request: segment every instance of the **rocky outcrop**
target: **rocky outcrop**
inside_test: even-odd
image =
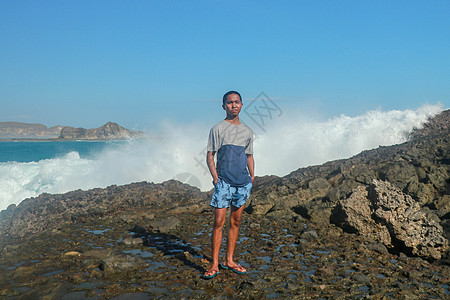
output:
[[[16,122],[0,122],[0,139],[46,139],[57,138],[61,130],[62,126],[56,126],[48,128],[47,126],[38,123],[32,124]]]
[[[26,234],[39,232],[66,222],[77,223],[82,223],[94,218],[98,218],[125,211],[132,207],[152,208],[160,206],[161,204],[176,203],[174,206],[182,207],[186,205],[191,206],[205,198],[205,194],[197,188],[172,180],[159,184],[143,182],[122,186],[111,186],[104,189],[94,189],[87,191],[78,190],[61,195],[42,194],[38,197],[24,200],[17,206],[13,204],[0,213],[0,231],[2,235],[15,235],[22,236]],[[162,222],[157,225],[163,229],[169,226],[177,226],[172,223],[168,224]],[[146,210],[142,210],[142,214],[146,214]]]
[[[406,195],[388,182],[374,180],[368,188],[361,186],[356,188],[348,198],[338,202],[331,215],[331,221],[348,232],[359,234],[377,242],[381,242],[389,249],[398,253],[402,252],[414,256],[419,256],[428,259],[440,259],[442,254],[448,249],[448,241],[443,235],[443,230],[439,223],[439,219],[434,213],[421,210],[420,205],[408,195]]]
[[[368,186],[373,179],[389,181],[424,206],[434,207],[434,203],[443,202],[450,189],[450,160],[450,136],[446,134],[414,140],[403,144],[365,151],[349,159],[329,162],[322,165],[299,169],[282,178],[273,176],[265,180],[265,185],[256,187],[252,197],[250,205],[254,211],[260,214],[266,214],[278,202],[282,202],[289,207],[298,211],[303,211],[302,215],[309,218],[319,210],[328,210],[336,204],[338,200],[345,198],[355,188],[360,185]],[[445,205],[441,205],[436,212],[440,217],[450,213]],[[317,221],[324,218],[320,217]]]
[[[117,124],[118,123],[109,122],[104,125],[98,128],[92,129],[76,128],[67,126],[62,128],[58,139],[71,140],[88,140],[111,139],[123,139],[130,138],[133,134],[131,131]]]
[[[408,195],[422,207],[431,209],[440,219],[440,223],[444,229],[444,236],[448,239],[450,235],[450,207],[449,203],[450,185],[450,135],[446,125],[449,119],[441,116],[448,116],[448,110],[439,115],[440,123],[432,120],[432,124],[425,132],[431,134],[415,138],[408,142],[402,144],[365,151],[349,159],[328,162],[322,165],[299,169],[284,177],[268,176],[256,181],[247,209],[248,212],[269,216],[275,213],[290,219],[292,212],[310,221],[319,224],[329,224],[332,209],[336,206],[339,200],[346,199],[354,189],[360,186],[368,187],[374,179],[389,182]]]

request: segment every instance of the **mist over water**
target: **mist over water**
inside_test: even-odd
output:
[[[401,111],[396,110],[385,112],[377,110],[369,111],[363,115],[352,117],[342,115],[326,121],[316,121],[312,116],[297,114],[301,117],[291,116],[286,116],[269,125],[265,134],[258,135],[255,143],[258,159],[258,174],[286,175],[299,168],[323,163],[333,160],[351,157],[365,150],[402,143],[408,140],[409,135],[414,128],[421,128],[427,119],[442,111],[442,106],[436,105],[425,105],[418,109]]]
[[[76,152],[71,152],[60,157],[25,163],[17,162],[0,163],[0,209],[5,209],[10,204],[18,204],[25,198],[37,196],[42,193],[62,193],[73,190],[108,186],[114,184],[124,184],[141,181],[160,182],[174,178],[196,186],[203,190],[210,190],[212,186],[211,179],[205,163],[207,137],[210,129],[214,124],[176,124],[164,123],[158,131],[158,136],[144,140],[133,140],[106,148],[88,158],[83,158]],[[401,143],[406,141],[410,132],[415,128],[420,128],[426,120],[444,109],[439,105],[425,105],[416,110],[394,111],[370,111],[360,116],[352,117],[343,115],[324,121],[318,121],[308,114],[291,111],[267,119],[262,128],[241,114],[243,121],[255,130],[254,151],[256,176],[273,175],[283,176],[299,168],[323,163],[334,159],[347,158],[369,149]]]

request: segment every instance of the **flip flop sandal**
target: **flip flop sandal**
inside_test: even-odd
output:
[[[226,270],[230,270],[236,273],[237,274],[238,274],[242,275],[247,273],[247,271],[245,271],[243,272],[231,267],[226,266],[222,264],[220,264],[219,267]],[[243,267],[239,265],[238,265],[238,267]]]
[[[221,272],[217,270],[214,274],[210,275],[203,275],[205,274],[201,275],[202,280],[203,279],[211,279],[217,276],[217,275]]]

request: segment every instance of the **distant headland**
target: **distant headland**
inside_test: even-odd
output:
[[[119,140],[142,136],[142,132],[136,131],[131,131],[113,122],[108,122],[101,127],[90,129],[80,128],[76,128],[68,126],[60,126],[48,127],[42,124],[36,123],[32,124],[16,122],[0,122],[0,141],[59,141],[82,140],[87,140],[91,141],[98,140]]]

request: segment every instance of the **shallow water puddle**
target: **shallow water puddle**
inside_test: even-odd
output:
[[[146,251],[142,251],[139,249],[134,249],[132,250],[127,250],[121,251],[124,253],[136,255],[146,258],[151,257],[155,256],[154,255],[153,253]]]
[[[187,252],[191,255],[196,258],[202,258],[204,257],[198,253],[202,250],[200,246],[193,246],[189,243],[178,238],[170,235],[157,233],[158,234],[151,234],[146,237],[146,244],[151,248],[156,249],[162,252],[167,256],[172,256],[176,255],[180,253]]]
[[[32,289],[30,287],[22,286],[20,287],[14,288],[14,290],[20,293],[24,293]]]
[[[311,270],[305,271],[303,272],[306,277],[303,281],[311,283],[312,281],[311,276],[315,276],[316,270],[314,269],[315,270]]]
[[[165,263],[151,260],[147,260],[147,262],[149,265],[149,267],[145,270],[150,271],[152,271],[161,268],[167,268],[167,265]]]
[[[43,274],[39,275],[42,276],[47,277],[55,275],[63,272],[65,270],[55,270],[57,271],[53,271]]]
[[[320,250],[316,250],[315,253],[316,253],[324,255],[328,255],[334,251]]]
[[[23,262],[20,262],[12,266],[5,268],[8,270],[13,270],[23,265],[24,263],[25,265],[25,261],[21,261]]]
[[[86,229],[86,231],[92,233],[96,235],[100,235],[112,229],[95,230],[92,230]]]
[[[270,256],[264,256],[262,257],[256,257],[256,259],[260,259],[263,260],[268,264],[270,264],[272,259]]]
[[[284,253],[282,257],[280,258],[284,260],[288,260],[288,261],[292,259],[295,255],[291,252],[286,252],[288,253]]]
[[[92,289],[99,286],[104,286],[105,284],[104,282],[100,281],[96,282],[84,282],[80,284],[75,286],[75,287],[79,288],[88,289]]]
[[[261,240],[263,240],[267,241],[269,237],[270,239],[271,237],[271,235],[263,233],[260,235],[264,238]]]
[[[287,245],[283,244],[282,244],[280,245],[276,248],[277,253],[278,252],[280,252],[281,248]]]
[[[249,237],[242,236],[244,237],[240,237],[236,243],[239,244],[240,244],[250,239],[249,238]]]
[[[370,291],[370,287],[366,285],[362,286],[361,285],[358,289],[358,291],[365,293],[369,293]]]
[[[272,292],[266,295],[267,300],[268,299],[274,299],[279,298],[282,294],[278,292]]]
[[[104,249],[104,247],[100,246],[95,245],[97,244],[92,243],[88,243],[89,246],[93,249]]]
[[[353,273],[357,273],[356,272],[355,270],[347,269],[345,271],[345,276],[348,276]]]

